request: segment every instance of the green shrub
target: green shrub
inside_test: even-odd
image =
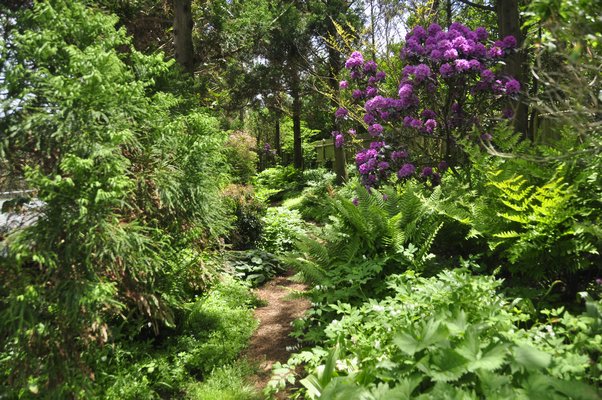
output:
[[[258,173],[255,178],[254,183],[259,196],[271,201],[280,201],[286,196],[301,189],[303,182],[303,175],[301,171],[296,169],[291,165],[287,166],[278,166],[266,169]]]
[[[305,187],[299,196],[295,198],[289,198],[282,203],[283,207],[293,210],[298,210],[304,219],[320,222],[326,222],[329,216],[327,202],[328,197],[334,195],[334,188],[336,175],[322,168],[318,169],[308,170],[303,172],[303,178]]]
[[[257,400],[261,399],[255,388],[244,379],[255,372],[251,366],[244,362],[235,362],[234,364],[228,365],[218,369],[213,370],[204,382],[192,383],[186,388],[186,395],[185,399],[192,400],[216,399],[223,400]]]
[[[264,226],[261,240],[258,245],[258,247],[268,252],[275,254],[281,254],[292,249],[295,243],[305,232],[304,223],[299,212],[294,210],[289,210],[283,207],[274,207],[268,209],[266,216],[262,220]]]
[[[265,214],[266,210],[264,203],[259,200],[256,196],[252,186],[237,185],[231,184],[224,189],[223,195],[233,208],[233,213],[236,219],[232,225],[232,229],[227,233],[227,242],[236,250],[243,250],[248,249],[254,246],[260,238],[263,228],[262,218]]]
[[[454,176],[447,176],[440,189],[442,193],[438,201],[427,202],[426,206],[452,219],[469,229],[466,236],[455,238],[459,242],[469,239],[486,245],[474,247],[473,251],[485,253],[491,269],[503,264],[512,277],[532,284],[542,282],[549,284],[556,280],[562,280],[568,289],[567,293],[571,298],[591,280],[595,278],[596,268],[602,261],[602,231],[599,227],[602,222],[602,176],[598,171],[601,159],[599,154],[590,154],[580,159],[568,160],[560,155],[575,150],[575,139],[568,137],[549,147],[525,148],[524,142],[519,142],[519,135],[514,134],[504,127],[499,127],[495,134],[501,144],[499,151],[518,151],[513,157],[493,157],[475,147],[468,149],[472,162],[470,186]]]
[[[13,233],[3,240],[0,264],[0,392],[12,398],[42,393],[48,398],[88,397],[95,390],[92,378],[105,371],[97,360],[122,337],[149,337],[174,328],[175,313],[182,310],[184,299],[205,287],[211,273],[199,261],[198,246],[208,246],[228,228],[227,208],[219,198],[220,186],[224,183],[222,145],[225,139],[214,118],[196,111],[188,113],[183,99],[156,90],[156,81],[167,75],[174,61],[166,62],[162,54],[146,56],[133,49],[124,29],[115,30],[117,18],[86,7],[84,2],[53,0],[38,3],[13,15],[18,27],[5,37],[13,51],[3,70],[0,92],[4,93],[3,129],[10,134],[10,140],[0,142],[0,154],[12,171],[25,171],[28,185],[44,204],[34,225]]]
[[[340,316],[325,327],[327,339],[309,353],[300,353],[292,358],[290,367],[302,361],[309,363],[310,375],[301,381],[309,398],[394,398],[398,399],[421,398],[557,398],[598,399],[600,394],[594,387],[600,384],[602,332],[602,303],[586,298],[587,313],[576,317],[563,310],[543,310],[548,319],[542,322],[532,321],[533,316],[519,311],[521,299],[511,300],[498,293],[501,282],[487,276],[472,276],[463,270],[444,271],[433,278],[423,278],[411,271],[387,278],[388,296],[381,300],[370,300],[359,306],[342,303],[333,306]]]
[[[259,301],[251,292],[248,285],[239,282],[230,278],[225,278],[206,294],[190,305],[178,336],[167,337],[163,343],[157,344],[122,341],[112,350],[108,350],[96,361],[100,379],[94,397],[105,399],[129,399],[192,398],[199,393],[218,393],[223,390],[225,396],[248,398],[253,394],[252,389],[244,383],[244,377],[251,374],[250,368],[243,363],[233,363],[246,346],[258,323],[253,317],[252,308],[258,305]],[[224,383],[228,377],[235,379],[236,384],[229,388]]]
[[[388,274],[409,268],[421,270],[432,264],[434,260],[429,251],[443,220],[433,211],[422,205],[422,188],[415,184],[409,183],[399,194],[394,188],[385,188],[382,193],[373,190],[369,192],[361,186],[356,188],[354,201],[339,195],[328,200],[326,211],[330,217],[330,223],[326,225],[316,232],[316,239],[305,237],[300,240],[297,247],[286,260],[297,269],[310,282],[321,285],[319,292],[326,296],[317,301],[328,303],[365,298],[364,291],[373,295],[382,285],[381,281]],[[344,282],[355,282],[350,286]]]
[[[273,277],[278,273],[285,270],[277,258],[273,254],[258,250],[251,250],[243,252],[229,252],[226,256],[226,264],[231,270],[233,275],[239,279],[249,282],[251,285],[256,286],[265,282],[269,279]]]
[[[179,340],[178,347],[188,348],[189,356],[186,362],[186,368],[192,372],[201,376],[207,376],[216,367],[227,364],[235,360],[238,355],[246,346],[257,325],[257,321],[253,317],[251,307],[258,304],[258,300],[249,290],[248,286],[233,280],[219,284],[204,298],[193,304],[185,324],[185,333],[190,335]]]
[[[259,158],[256,150],[257,144],[257,140],[247,132],[243,131],[235,131],[230,134],[226,143],[226,154],[231,167],[230,171],[233,176],[235,182],[243,184],[249,184],[256,173],[256,168]]]

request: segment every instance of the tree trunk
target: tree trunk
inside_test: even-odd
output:
[[[371,37],[371,47],[372,59],[376,61],[376,52],[375,33],[375,23],[376,23],[374,7],[374,0],[370,0],[370,9]]]
[[[446,24],[448,28],[451,26],[453,17],[452,12],[452,0],[447,0],[446,5],[446,15],[447,21],[446,19]]]
[[[293,144],[294,152],[293,163],[295,168],[302,169],[303,165],[302,143],[301,136],[301,110],[300,87],[300,81],[298,59],[295,49],[291,59],[290,74],[291,72],[291,95],[293,99],[292,113],[293,125]]]
[[[194,67],[194,51],[192,37],[192,33],[193,23],[191,7],[191,0],[174,0],[174,11],[175,15],[174,20],[174,34],[175,56],[176,60],[184,69],[187,73],[193,73]]]
[[[335,49],[329,46],[328,50],[329,64],[329,85],[333,96],[331,102],[334,109],[338,106],[338,102],[337,102],[339,91],[337,76],[341,69],[341,54]],[[346,168],[346,163],[344,145],[337,149],[335,138],[333,138],[334,152],[334,169],[336,176],[336,184],[342,184],[347,181],[348,178]],[[338,131],[339,127],[336,118],[333,117],[332,122],[332,131]]]
[[[517,52],[506,57],[506,64],[504,68],[504,73],[517,79],[521,84],[523,93],[527,93],[528,70],[526,53],[522,47],[524,42],[524,38],[520,28],[519,0],[498,0],[496,3],[496,10],[500,40],[506,36],[511,35],[515,37],[517,41]],[[510,104],[515,111],[514,122],[514,128],[526,138],[528,133],[528,109],[527,104],[523,101],[515,101]]]
[[[275,126],[275,139],[274,137],[275,144],[275,148],[277,156],[280,158],[282,157],[281,133],[280,120],[280,114],[279,111],[276,115]]]

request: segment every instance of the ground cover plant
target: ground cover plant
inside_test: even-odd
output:
[[[324,328],[327,338],[323,346],[314,348],[311,353],[300,353],[295,360],[309,362],[312,373],[301,381],[309,398],[401,398],[533,398],[542,396],[548,398],[598,399],[599,394],[595,387],[600,383],[600,354],[601,302],[585,297],[586,313],[574,316],[562,309],[541,311],[547,318],[533,325],[532,316],[520,311],[520,299],[509,299],[498,292],[501,282],[486,276],[473,276],[464,269],[443,272],[431,278],[423,278],[413,272],[388,276],[386,283],[389,295],[382,300],[370,300],[358,307],[341,302],[334,306],[339,316]]]
[[[117,347],[103,357],[110,364],[97,369],[103,373],[99,387],[106,387],[105,392],[95,394],[100,398],[114,399],[152,399],[169,397],[192,398],[201,398],[210,393],[219,397],[246,398],[256,398],[256,391],[246,383],[245,378],[253,373],[253,367],[242,361],[238,362],[237,357],[245,347],[257,324],[252,313],[252,308],[259,305],[258,300],[250,292],[248,286],[233,280],[226,280],[213,287],[209,292],[192,303],[186,305],[187,312],[179,335],[167,339],[159,345],[144,342],[137,347]],[[240,397],[233,396],[232,392],[240,393]],[[225,384],[231,379],[230,384]]]

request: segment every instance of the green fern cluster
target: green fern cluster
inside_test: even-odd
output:
[[[591,274],[601,261],[602,231],[599,227],[602,217],[602,203],[601,176],[598,170],[601,158],[599,154],[590,154],[586,157],[567,160],[564,153],[575,151],[575,142],[568,139],[556,142],[556,147],[529,148],[525,142],[520,142],[517,135],[502,127],[495,132],[500,144],[496,158],[476,147],[468,149],[472,164],[469,177],[447,177],[442,186],[442,196],[434,201],[426,200],[427,206],[469,228],[467,236],[456,240],[473,239],[486,245],[491,265],[507,265],[512,274],[537,281],[562,279],[566,281],[577,273]]]
[[[539,278],[546,272],[560,273],[559,268],[569,268],[573,270],[586,268],[591,262],[585,255],[598,253],[593,243],[575,230],[577,209],[571,204],[574,189],[564,181],[562,177],[554,178],[540,186],[530,185],[527,179],[519,175],[513,178],[497,181],[493,175],[490,184],[499,195],[499,207],[496,213],[504,230],[492,233],[491,247],[504,246],[510,263],[535,266],[537,275],[529,272]],[[571,258],[571,262],[564,266],[562,261]]]
[[[340,301],[355,304],[378,296],[385,291],[383,282],[387,275],[408,269],[425,270],[435,261],[430,249],[442,225],[441,218],[436,212],[425,207],[421,199],[422,187],[410,182],[400,191],[386,187],[383,192],[369,191],[362,187],[357,188],[355,201],[338,195],[328,201],[331,223],[320,229],[314,238],[307,237],[301,238],[296,250],[285,257],[284,261],[298,270],[306,281],[316,285],[310,294],[314,303],[323,307],[316,307],[305,320],[298,323],[299,331],[331,321],[334,314],[331,305]],[[317,341],[322,334],[317,328],[314,335],[310,332],[304,336],[306,340]]]
[[[367,259],[383,265],[392,262],[399,268],[423,269],[428,261],[430,248],[441,226],[437,214],[422,205],[420,189],[416,184],[410,183],[400,191],[387,187],[381,192],[369,191],[362,187],[357,187],[355,200],[350,200],[339,195],[329,200],[328,205],[331,223],[322,228],[316,238],[304,237],[299,244],[297,251],[287,258],[309,281],[320,282],[336,268],[341,266],[361,263]]]

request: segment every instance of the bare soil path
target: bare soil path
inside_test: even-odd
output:
[[[262,390],[270,380],[272,366],[276,362],[286,363],[291,353],[291,348],[296,345],[296,340],[288,336],[292,330],[291,321],[301,317],[310,306],[309,300],[295,296],[291,296],[292,293],[306,290],[306,286],[291,280],[293,272],[289,271],[286,275],[277,277],[255,290],[257,296],[268,304],[255,310],[255,316],[259,321],[259,327],[251,339],[248,349],[245,354],[248,359],[259,366],[259,371],[254,379],[254,383],[257,389]]]

